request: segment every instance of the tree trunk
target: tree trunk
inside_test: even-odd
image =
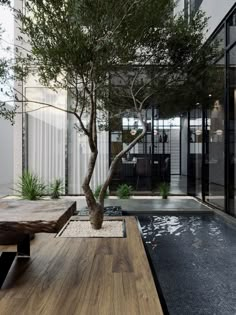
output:
[[[101,229],[103,221],[104,213],[104,208],[103,204],[98,203],[95,198],[89,186],[85,186],[84,184],[83,188],[87,204],[89,211],[90,221],[92,228],[97,230],[100,229]]]
[[[89,212],[90,220],[91,225],[93,229],[97,229],[95,230],[101,229],[103,221],[104,213],[104,205],[97,202],[89,185],[83,185],[83,189],[85,196]]]
[[[92,228],[96,230],[101,229],[103,221],[104,215],[104,207],[101,205],[97,203],[96,204],[93,208],[89,209],[90,221]]]

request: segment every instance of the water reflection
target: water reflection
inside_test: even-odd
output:
[[[236,300],[235,296],[236,288],[236,270],[235,266],[236,256],[236,229],[235,225],[226,223],[226,222],[214,215],[201,215],[195,216],[182,215],[178,216],[139,216],[139,220],[143,233],[147,251],[149,252],[153,267],[164,296],[168,309],[170,315],[223,315],[231,315],[236,314]]]
[[[172,235],[174,239],[182,237],[192,237],[192,246],[198,248],[203,245],[204,240],[203,236],[207,234],[208,236],[218,240],[219,241],[223,241],[221,226],[217,221],[210,217],[198,216],[171,216],[168,215],[164,216],[152,216],[148,217],[142,225],[142,230],[143,236],[147,244],[151,244],[153,249],[158,245],[158,239],[162,236]]]

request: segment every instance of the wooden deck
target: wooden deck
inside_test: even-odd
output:
[[[63,315],[111,315],[115,314],[120,315],[158,315],[163,314],[140,235],[134,217],[126,217],[126,228],[127,238],[120,239],[108,238],[104,239],[66,238],[55,238],[53,234],[38,234],[32,242],[31,249],[31,259],[18,259],[10,271],[0,293],[0,315],[40,314]],[[11,249],[4,246],[4,250]]]

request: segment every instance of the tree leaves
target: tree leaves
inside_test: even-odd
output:
[[[119,110],[123,110],[126,106],[135,110],[140,109],[155,97],[157,104],[171,107],[173,104],[167,102],[167,96],[176,94],[176,100],[187,86],[192,89],[197,85],[197,92],[205,93],[198,88],[204,85],[199,83],[203,80],[209,83],[210,61],[215,55],[215,50],[213,46],[204,44],[204,30],[207,24],[207,20],[204,14],[199,10],[189,23],[183,15],[173,16],[174,1],[168,0],[66,0],[26,0],[25,5],[26,11],[15,11],[16,19],[23,25],[20,29],[22,33],[17,40],[27,48],[30,44],[31,54],[27,53],[16,47],[17,59],[14,67],[15,75],[19,78],[25,78],[30,73],[32,68],[37,67],[40,82],[44,85],[56,88],[73,89],[78,91],[74,95],[76,102],[74,108],[77,113],[85,107],[89,111],[91,107],[90,99],[79,92],[83,90],[88,95],[95,93],[108,111],[117,113],[118,107],[116,103],[120,103]],[[120,85],[108,84],[113,75],[121,74],[123,70],[127,79]],[[179,112],[187,106],[179,104]],[[195,103],[188,100],[190,108]]]

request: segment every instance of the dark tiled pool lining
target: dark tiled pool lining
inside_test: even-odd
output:
[[[163,312],[164,315],[169,315],[169,312],[167,306],[166,301],[164,296],[155,270],[153,260],[152,262],[151,256],[148,250],[147,246],[143,237],[142,229],[140,223],[137,216],[136,216],[137,224],[142,240],[143,244],[146,254],[149,264],[152,274],[153,278],[160,301]]]
[[[145,240],[143,233],[142,235],[148,258],[151,256],[150,266],[153,270],[154,277],[163,306],[163,310],[168,314],[166,303],[168,307],[170,315],[190,315],[195,314],[208,315],[232,315],[236,314],[236,297],[233,296],[236,289],[236,275],[235,271],[236,257],[236,235],[234,221],[229,216],[215,215],[201,216],[203,215],[178,215],[170,216],[168,213],[157,217],[177,217],[177,224],[179,218],[183,218],[184,224],[176,229],[176,224],[173,224],[168,228],[163,220],[159,220],[162,225],[162,230],[164,237],[157,235],[152,242]],[[150,246],[159,248],[157,253],[150,252]],[[190,234],[188,229],[189,222],[192,224],[193,230]],[[138,217],[142,220],[148,220],[146,215],[142,217]],[[150,225],[146,232],[152,233]],[[179,240],[173,239],[172,233]],[[183,245],[179,246],[181,240]],[[190,239],[193,233],[194,238]],[[179,233],[178,228],[180,228],[180,235]],[[226,219],[226,223],[222,218]]]

